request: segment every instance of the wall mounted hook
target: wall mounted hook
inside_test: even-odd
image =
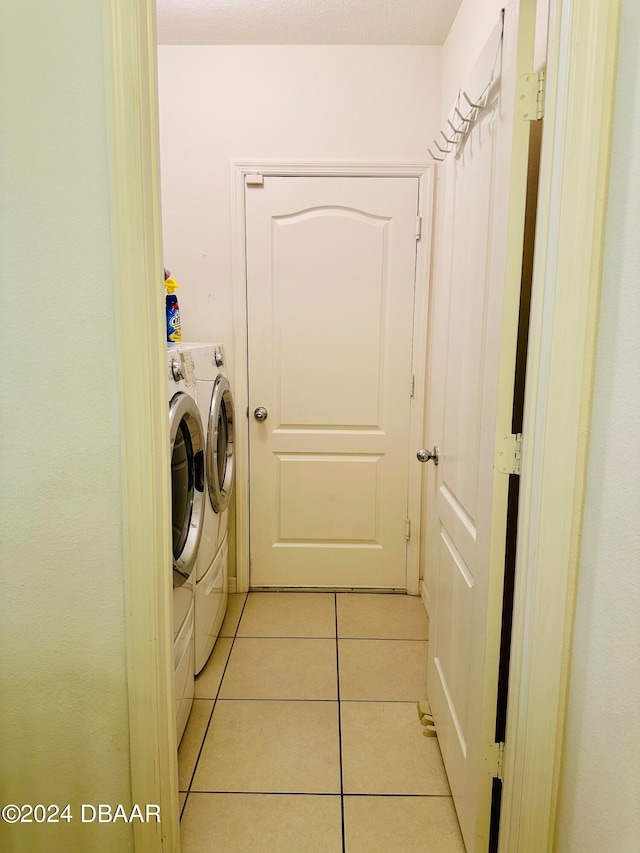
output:
[[[463,90],[462,92],[463,96],[469,105],[474,109],[479,110],[484,108],[486,104],[486,98],[484,103],[480,104],[477,104],[471,101],[467,93]]]
[[[462,121],[468,124],[472,124],[472,119],[469,117],[464,116],[460,111],[457,106],[455,108],[454,106],[454,111]]]
[[[454,139],[450,139],[445,135],[443,131],[440,131],[441,136],[442,136],[446,143],[452,146],[455,146],[456,142],[456,140]]]

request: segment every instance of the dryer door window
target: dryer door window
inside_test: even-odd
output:
[[[173,557],[178,557],[182,554],[187,540],[192,514],[195,487],[194,474],[194,460],[193,447],[188,429],[183,419],[179,426],[173,446],[171,464],[172,525]]]
[[[204,438],[201,420],[194,400],[183,392],[171,398],[169,419],[171,448],[172,545],[173,549],[173,577],[174,587],[182,585],[188,578],[194,566],[202,530],[204,499]]]
[[[232,491],[234,472],[234,410],[233,401],[228,380],[220,374],[216,379],[212,395],[207,434],[207,480],[210,502],[215,512],[221,512],[227,509]]]

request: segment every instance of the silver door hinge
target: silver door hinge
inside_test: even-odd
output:
[[[411,534],[411,520],[407,518],[405,521],[405,539],[409,541]]]
[[[416,220],[416,229],[415,234],[416,240],[420,240],[422,235],[422,217],[417,215]]]
[[[247,187],[264,187],[264,176],[258,173],[245,175],[245,183]]]
[[[497,470],[502,473],[519,475],[521,471],[522,443],[522,433],[516,434],[504,434],[498,437],[495,462]]]
[[[504,752],[505,746],[504,742],[493,743],[490,748],[489,765],[489,771],[490,775],[503,781],[504,777]]]
[[[521,76],[518,85],[518,91],[517,98],[519,119],[526,121],[536,121],[540,119],[544,116],[545,77],[545,71],[541,71],[535,74],[526,74]]]
[[[410,397],[413,397],[415,392],[415,375],[412,374],[410,378],[409,386],[410,392]]]

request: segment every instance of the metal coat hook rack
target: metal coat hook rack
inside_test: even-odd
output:
[[[440,135],[444,140],[446,147],[442,147],[437,139],[434,139],[434,146],[442,156],[438,156],[428,147],[428,152],[434,161],[444,162],[447,155],[454,151],[471,129],[474,123],[487,105],[488,92],[493,82],[493,76],[479,100],[472,100],[465,90],[460,90],[452,111],[454,116],[459,123],[455,125],[451,118],[446,119],[450,136],[440,129]],[[466,101],[468,111],[464,115],[460,108],[463,100]]]
[[[434,161],[444,162],[449,154],[453,152],[459,153],[464,142],[471,131],[475,123],[486,109],[495,105],[489,103],[490,93],[499,73],[503,26],[503,15],[498,36],[498,45],[489,81],[482,91],[473,99],[465,89],[459,90],[455,103],[446,121],[446,132],[440,129],[439,133],[442,140],[438,138],[433,140],[434,150],[428,147],[428,153]]]

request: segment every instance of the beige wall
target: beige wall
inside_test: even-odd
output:
[[[15,825],[0,822],[0,848],[4,851],[125,851],[133,849],[129,827],[79,823],[79,803],[128,803],[130,784],[122,550],[121,463],[107,168],[105,86],[102,50],[102,3],[74,0],[61,4],[18,0],[3,4],[0,13],[0,121],[2,128],[0,171],[0,256],[2,260],[2,346],[4,366],[2,416],[1,555],[3,586],[0,602],[1,742],[0,800],[4,803],[70,803],[76,817],[71,823]]]
[[[159,46],[159,68],[163,213],[165,262],[181,285],[179,292],[184,338],[192,340],[220,340],[232,349],[230,182],[232,159],[299,161],[322,160],[377,161],[384,160],[427,161],[426,145],[435,132],[440,109],[440,47],[287,46]]]
[[[640,467],[638,449],[640,430],[640,383],[637,376],[640,363],[640,165],[635,154],[640,148],[640,8],[634,0],[624,0],[623,7],[612,161],[589,467],[577,601],[564,758],[555,849],[560,853],[631,853],[640,849],[640,579]]]

